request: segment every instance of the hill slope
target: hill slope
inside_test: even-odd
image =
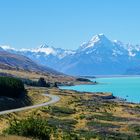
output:
[[[60,74],[60,73],[50,68],[42,66],[38,64],[32,60],[25,56],[20,55],[16,54],[10,53],[1,49],[0,52],[0,68],[5,69],[10,69],[23,70],[28,71],[43,72],[51,73],[56,74]]]

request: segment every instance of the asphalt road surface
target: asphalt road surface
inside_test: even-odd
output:
[[[31,106],[24,107],[20,108],[7,110],[3,111],[0,112],[0,115],[2,115],[10,113],[17,112],[29,109],[38,108],[38,107],[47,106],[54,103],[58,102],[60,99],[61,98],[55,95],[45,94],[43,94],[43,95],[48,97],[52,99],[51,100],[45,103],[35,105]]]

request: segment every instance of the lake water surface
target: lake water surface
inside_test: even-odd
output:
[[[91,80],[99,82],[99,84],[95,85],[83,85],[69,86],[65,86],[59,88],[63,89],[68,89],[80,91],[95,92],[112,92],[114,96],[116,96],[125,99],[130,102],[140,103],[140,77],[115,77],[111,78],[101,78],[91,79]]]

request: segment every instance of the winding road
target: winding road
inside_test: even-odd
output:
[[[48,97],[52,99],[51,100],[45,103],[35,105],[31,106],[24,107],[20,108],[7,110],[3,111],[0,112],[0,115],[2,115],[15,112],[23,111],[24,110],[36,108],[49,105],[57,102],[60,100],[60,97],[59,97],[55,95],[47,94],[43,94],[43,95]]]

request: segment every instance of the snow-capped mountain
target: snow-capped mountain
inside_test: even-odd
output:
[[[10,70],[8,69],[20,70],[31,71],[43,73],[48,74],[58,75],[62,75],[62,73],[60,73],[46,66],[43,66],[35,62],[29,58],[25,56],[13,53],[11,53],[5,50],[0,47],[0,69],[6,69]],[[8,48],[8,49],[10,48],[5,46],[4,48]]]
[[[51,67],[55,66],[52,64],[56,62],[59,60],[60,60],[68,55],[74,54],[75,52],[76,51],[68,50],[63,50],[65,49],[51,47],[45,44],[41,45],[39,47],[30,49],[26,49],[22,48],[23,49],[18,49],[12,48],[8,46],[2,46],[0,47],[9,52],[10,52],[23,55],[28,57],[33,60],[43,65],[49,65]]]
[[[130,63],[128,51],[129,50],[125,49],[123,44],[117,41],[112,41],[108,39],[105,35],[101,34],[100,34],[92,37],[88,42],[81,45],[73,56],[67,57],[67,61],[65,60],[66,63],[64,69],[63,67],[63,72],[67,72],[71,74],[89,75],[102,74],[102,75],[109,74],[120,74],[125,73],[126,69],[131,65],[129,65]]]
[[[140,63],[140,45],[134,45],[122,43],[121,41],[108,39],[104,34],[99,34],[94,36],[87,42],[81,43],[83,44],[76,50],[66,50],[59,48],[50,47],[46,44],[34,49],[23,49],[17,50],[13,48],[5,46],[0,46],[4,49],[10,52],[14,52],[15,53],[24,55],[40,63],[41,64],[46,65],[50,67],[65,73],[67,74],[78,75],[95,75],[102,74],[100,75],[113,74],[124,74],[131,68],[138,66]]]

